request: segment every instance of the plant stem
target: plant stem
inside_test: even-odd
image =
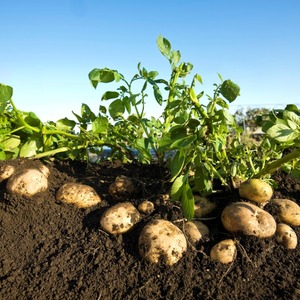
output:
[[[276,160],[271,163],[266,165],[262,170],[253,176],[253,178],[261,178],[266,175],[274,173],[277,170],[284,164],[294,159],[296,159],[300,157],[300,147],[292,152]]]

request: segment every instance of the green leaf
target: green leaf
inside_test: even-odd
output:
[[[165,57],[169,58],[170,56],[171,49],[171,45],[169,41],[165,38],[161,36],[163,35],[159,35],[159,37],[157,39],[157,45],[160,51]]]
[[[13,94],[13,88],[7,85],[1,84],[0,85],[0,103],[5,102],[11,99]]]
[[[239,95],[240,94],[240,90],[239,86],[230,80],[225,80],[222,84],[220,88],[220,91],[223,96],[230,102],[234,101]]]
[[[176,65],[180,62],[181,56],[180,51],[173,51],[171,52],[171,56],[170,58],[173,64]]]
[[[33,139],[34,140],[32,140],[25,142],[23,146],[21,147],[19,156],[22,157],[31,157],[37,154],[38,147],[37,145],[37,141]]]
[[[197,137],[195,134],[193,134],[177,140],[172,143],[171,146],[173,148],[181,148],[185,147],[189,145],[195,141]]]
[[[162,105],[163,99],[162,95],[161,94],[159,87],[155,84],[153,84],[153,86],[154,96],[156,100],[159,105]]]
[[[61,119],[56,122],[56,126],[58,130],[68,131],[72,131],[76,125],[76,122],[72,120],[67,119],[69,118],[63,118],[65,119]]]
[[[109,123],[107,118],[102,116],[98,117],[92,122],[92,131],[95,133],[99,134],[106,133]]]
[[[178,177],[182,170],[184,166],[185,161],[185,157],[182,152],[183,151],[177,151],[170,164],[171,177],[170,181],[172,182],[173,181]]]
[[[9,137],[2,141],[3,147],[4,145],[4,150],[10,150],[8,151],[15,149],[13,148],[17,148],[20,145],[21,141],[19,136],[13,136]]]
[[[171,189],[171,196],[172,200],[177,201],[179,201],[180,200],[183,187],[186,181],[186,176],[182,175],[178,177],[177,177],[175,181],[173,183]]]
[[[286,111],[286,109],[283,114],[284,119],[286,119],[291,121],[295,124],[296,128],[298,126],[299,128],[300,124],[300,119],[299,115],[294,112],[290,111]]]
[[[117,98],[119,95],[119,93],[115,91],[106,91],[102,96],[102,98],[100,99],[104,100],[108,100]]]
[[[107,68],[101,69],[94,68],[88,75],[91,82],[94,87],[95,88],[96,88],[99,82],[106,83],[108,83],[114,81],[116,78],[115,73],[117,72],[115,71]]]
[[[88,122],[94,120],[96,116],[95,115],[91,110],[88,105],[84,104],[82,104],[81,110],[81,114],[83,119]]]
[[[273,138],[279,142],[286,142],[284,143],[292,142],[297,138],[299,137],[299,133],[287,125],[283,124],[275,124],[275,125],[269,128],[266,133],[272,138]]]
[[[125,108],[123,102],[119,99],[118,99],[114,101],[109,105],[109,112],[110,116],[114,119],[118,117],[123,115],[125,111]]]
[[[194,196],[191,188],[188,182],[186,182],[182,189],[181,200],[182,205],[183,213],[185,217],[188,221],[194,218]]]

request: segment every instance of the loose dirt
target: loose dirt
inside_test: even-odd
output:
[[[182,214],[179,203],[170,202],[166,196],[169,186],[167,182],[167,172],[156,165],[122,164],[114,163],[90,164],[66,161],[49,163],[50,172],[49,189],[30,200],[8,194],[5,189],[5,182],[0,183],[0,299],[6,300],[77,299],[131,299],[186,299],[236,299],[240,300],[257,299],[300,299],[300,245],[294,250],[288,250],[277,244],[274,238],[262,239],[251,237],[234,237],[238,243],[237,259],[231,265],[223,265],[210,260],[209,255],[210,248],[220,240],[231,237],[222,227],[220,220],[206,221],[211,231],[211,236],[195,248],[190,246],[181,260],[173,266],[167,266],[162,262],[158,264],[150,264],[139,256],[137,244],[139,234],[145,224],[153,218],[162,218],[172,221],[183,230]],[[100,217],[106,209],[117,202],[108,194],[108,187],[119,174],[135,178],[141,183],[143,188],[129,200],[136,205],[147,199],[155,203],[155,211],[150,215],[145,217],[129,232],[123,235],[112,236],[102,231],[99,222]],[[81,209],[56,201],[55,194],[61,185],[71,181],[91,185],[103,199],[98,206],[88,209]],[[272,176],[279,183],[273,197],[291,199],[300,204],[300,185],[281,171]],[[228,193],[224,191],[213,195],[211,199],[219,204],[219,213],[228,202],[238,200],[237,192]],[[41,162],[26,159],[12,161],[19,169],[34,165]],[[276,212],[270,204],[265,209],[272,213]],[[299,240],[300,228],[295,228]],[[0,166],[6,163],[1,161]]]

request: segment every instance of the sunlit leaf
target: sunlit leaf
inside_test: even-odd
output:
[[[69,131],[73,130],[76,125],[76,122],[72,120],[67,119],[69,118],[63,118],[65,119],[61,119],[56,122],[56,126],[58,130]]]
[[[170,42],[165,38],[161,36],[163,35],[159,35],[159,37],[157,39],[157,45],[162,54],[168,58],[169,58],[171,50],[171,46]]]
[[[173,181],[178,177],[182,170],[184,166],[185,161],[185,157],[183,153],[181,151],[177,151],[170,164],[171,177],[170,181],[172,182]]]
[[[117,98],[119,95],[119,93],[115,91],[106,91],[102,96],[102,98],[100,99],[104,100],[108,100]]]
[[[106,132],[108,127],[108,125],[109,123],[107,118],[100,116],[101,117],[97,117],[92,123],[92,130],[94,133],[101,134]]]
[[[115,119],[115,118],[123,115],[125,111],[125,108],[123,102],[119,99],[118,99],[114,101],[109,105],[109,113],[112,118]]]

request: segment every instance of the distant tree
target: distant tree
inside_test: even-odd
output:
[[[241,125],[245,130],[254,131],[261,126],[261,121],[269,115],[270,111],[269,109],[265,108],[253,108],[255,109],[248,108],[245,113],[244,110],[241,106],[234,114],[235,119],[236,117],[236,121],[240,127]]]

